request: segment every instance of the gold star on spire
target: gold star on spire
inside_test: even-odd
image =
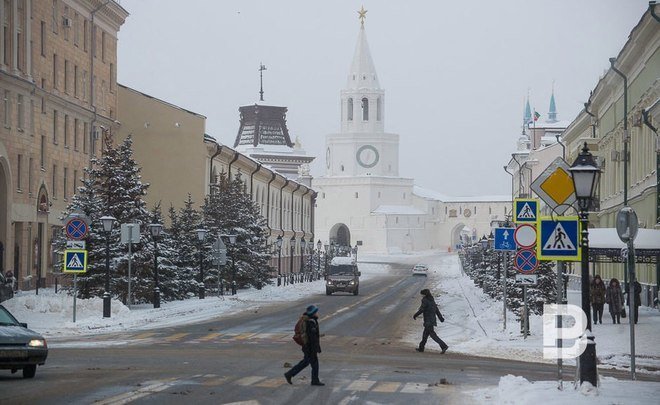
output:
[[[363,28],[364,24],[364,21],[366,17],[367,9],[366,11],[362,5],[361,10],[358,11],[360,22],[361,20],[361,25]]]

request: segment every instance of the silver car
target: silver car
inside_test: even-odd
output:
[[[39,334],[27,328],[27,324],[19,322],[4,306],[0,305],[0,369],[9,369],[13,373],[22,368],[23,378],[32,378],[35,376],[37,365],[44,365],[48,354],[47,341]]]

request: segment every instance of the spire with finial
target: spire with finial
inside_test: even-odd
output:
[[[556,122],[557,120],[557,114],[555,101],[554,92],[554,80],[553,80],[551,97],[550,102],[548,117],[549,122]]]
[[[532,116],[531,107],[529,101],[529,90],[528,88],[528,92],[525,106],[524,117],[523,116],[524,126],[525,126],[531,122],[532,120]]]
[[[358,11],[360,22],[361,20],[361,26],[363,29],[364,25],[364,21],[366,18],[366,14],[368,10],[365,10],[363,5],[359,11]]]
[[[263,94],[264,93],[263,88],[263,71],[267,70],[264,64],[262,63],[260,63],[260,69],[259,67],[260,77],[260,101],[264,101]]]

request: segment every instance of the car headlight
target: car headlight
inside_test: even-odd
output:
[[[28,346],[31,347],[46,347],[46,341],[42,339],[33,339],[28,342]]]
[[[355,283],[355,281],[351,281],[350,280],[349,285],[354,285]]]
[[[334,283],[332,281],[328,280],[327,283],[327,285],[331,285]]]

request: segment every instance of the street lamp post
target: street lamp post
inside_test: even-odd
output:
[[[203,274],[203,243],[206,237],[208,230],[200,228],[195,230],[196,235],[199,242],[199,264],[200,268],[199,293],[199,299],[204,299],[205,297],[204,272]]]
[[[111,307],[110,284],[110,253],[109,242],[110,236],[114,223],[117,220],[111,216],[104,216],[100,218],[102,223],[106,238],[106,268],[105,287],[103,297],[103,317],[108,319],[111,315]]]
[[[322,243],[319,239],[316,245],[317,247],[317,253],[318,257],[317,266],[317,276],[321,275],[320,274],[320,270],[321,254]]]
[[[325,245],[324,243],[324,279],[327,272],[327,268],[328,264],[327,262],[328,256],[330,252],[330,245],[326,243]]]
[[[232,268],[231,289],[232,295],[236,295],[237,291],[235,278],[236,274],[235,265],[235,250],[234,246],[236,242],[237,236],[236,234],[231,234],[227,235],[222,235],[228,239],[229,245],[230,254],[232,262]]]
[[[290,269],[289,280],[292,284],[295,279],[294,270],[294,257],[296,245],[295,233],[291,238],[290,241],[290,260],[289,267]]]
[[[154,242],[154,280],[155,284],[154,291],[153,304],[154,308],[160,308],[160,294],[158,272],[158,249],[157,240],[161,233],[163,228],[162,224],[154,223],[149,224],[149,229]]]
[[[591,331],[590,300],[589,268],[588,211],[595,195],[596,188],[598,184],[601,170],[597,165],[585,142],[584,147],[569,170],[571,174],[578,204],[581,224],[581,244],[582,248],[581,271],[581,279],[582,307],[587,319],[587,334],[588,342],[586,350],[579,357],[580,383],[588,382],[597,387],[596,347],[594,337]]]
[[[357,264],[358,256],[358,246],[357,243],[353,249],[354,251],[355,261]]]
[[[300,244],[301,257],[300,262],[300,273],[302,277],[302,281],[305,281],[304,262],[304,255],[307,244],[305,240],[304,235],[301,239]]]
[[[279,235],[276,240],[276,246],[278,250],[278,276],[277,285],[280,286],[282,281],[281,278],[281,255],[282,237],[283,236]]]

